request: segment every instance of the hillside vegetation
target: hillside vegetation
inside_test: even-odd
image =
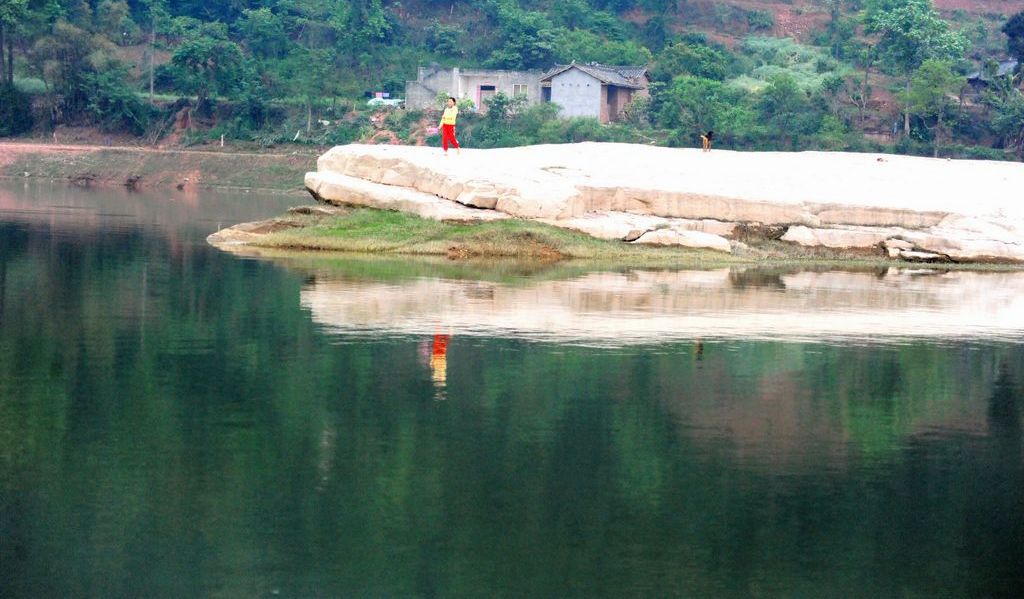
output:
[[[419,65],[537,69],[571,61],[649,65],[652,97],[630,104],[625,122],[605,127],[590,119],[560,120],[553,105],[526,107],[520,99],[495,96],[485,114],[468,114],[459,122],[462,142],[479,147],[600,140],[677,145],[694,145],[699,130],[714,129],[718,146],[745,149],[806,149],[867,150],[1019,160],[1024,156],[1024,105],[1019,68],[1011,77],[997,77],[998,60],[1024,55],[1024,0],[731,0],[443,0],[234,0],[230,2],[187,0],[0,0],[0,136],[48,137],[82,128],[98,136],[165,145],[191,145],[216,142],[270,146],[289,143],[328,145],[357,141],[433,144],[439,141],[426,132],[437,116],[399,109],[373,109],[366,106],[366,94],[380,91],[400,96]],[[984,72],[984,89],[967,86],[967,73]]]

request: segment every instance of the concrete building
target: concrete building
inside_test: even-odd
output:
[[[486,110],[485,99],[500,92],[510,97],[521,94],[526,96],[528,105],[538,104],[541,100],[540,72],[525,71],[488,70],[430,67],[419,67],[416,81],[406,81],[406,108],[419,110],[438,107],[436,100],[439,93],[446,93],[459,99],[471,99],[479,110]]]
[[[605,123],[619,120],[623,110],[634,97],[649,95],[648,88],[649,82],[646,66],[608,66],[595,63],[581,64],[572,63],[568,65],[558,65],[539,78],[543,88],[542,99],[558,104],[561,108],[560,115],[564,117],[594,117]]]

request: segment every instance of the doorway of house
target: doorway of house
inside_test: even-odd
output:
[[[618,99],[618,88],[611,86],[607,86],[607,113],[609,122],[617,120],[619,108]]]

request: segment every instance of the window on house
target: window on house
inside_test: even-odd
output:
[[[513,84],[513,96],[523,95],[527,95],[527,84]]]

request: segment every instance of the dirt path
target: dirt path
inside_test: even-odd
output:
[[[300,152],[281,153],[234,151],[228,148],[212,150],[170,149],[136,146],[110,146],[94,144],[71,144],[19,142],[0,142],[0,176],[68,180],[80,184],[145,186],[150,187],[235,187],[286,190],[302,189],[302,176],[309,170],[314,170],[319,149],[305,148]]]
[[[294,152],[285,154],[277,153],[249,152],[241,152],[228,149],[215,151],[208,150],[166,149],[138,146],[75,145],[63,144],[29,143],[15,142],[0,142],[0,164],[6,156],[24,153],[118,151],[138,153],[167,154],[177,154],[230,156],[269,157],[289,158],[298,155],[307,154]],[[310,151],[309,156],[317,156],[321,153]]]

